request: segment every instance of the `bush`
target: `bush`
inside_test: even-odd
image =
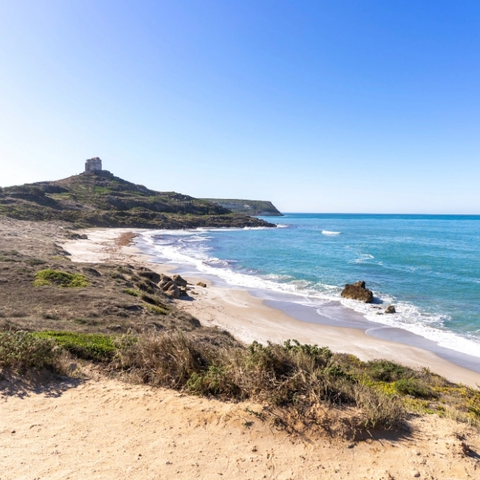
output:
[[[402,379],[398,380],[394,383],[394,387],[397,392],[404,395],[410,395],[416,398],[422,398],[427,399],[434,398],[437,396],[429,387],[418,380],[414,378],[410,378],[406,379]]]
[[[140,296],[140,292],[137,290],[131,288],[127,288],[122,291],[127,294],[135,297],[139,297]]]
[[[39,338],[34,334],[22,331],[10,332],[0,333],[0,367],[10,367],[18,370],[52,368],[54,367],[58,358],[58,350],[55,349],[55,342],[47,338]]]
[[[112,359],[116,351],[116,345],[112,336],[97,334],[88,334],[57,331],[46,331],[33,334],[36,338],[52,341],[77,357],[82,359],[98,361],[108,361]]]
[[[140,338],[136,343],[129,348],[118,352],[117,365],[123,369],[127,369],[135,376],[144,383],[178,389],[184,388],[193,373],[199,374],[208,369],[209,364],[213,362],[214,355],[213,348],[207,346],[202,343],[197,343],[189,336],[179,333],[155,335]]]
[[[386,360],[374,360],[366,363],[366,373],[373,379],[386,382],[390,382],[405,378],[410,378],[414,376],[415,372],[411,369],[402,365]]]
[[[73,274],[57,270],[49,269],[45,269],[36,273],[34,282],[34,286],[58,286],[64,288],[74,288],[87,287],[89,283],[85,276],[77,273]]]
[[[47,262],[40,259],[34,258],[29,258],[24,262],[31,266],[36,266],[41,265],[46,263]]]

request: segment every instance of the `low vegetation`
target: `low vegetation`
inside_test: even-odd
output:
[[[100,362],[110,361],[114,357],[116,350],[115,341],[115,337],[101,334],[90,334],[69,332],[57,331],[45,331],[32,334],[37,340],[52,340],[57,345],[79,359],[99,361]]]
[[[35,276],[34,286],[38,287],[43,286],[56,286],[66,288],[73,288],[88,287],[88,280],[84,275],[77,273],[70,273],[62,271],[50,269],[45,269],[37,272]]]
[[[35,334],[19,331],[17,332],[8,332],[0,333],[0,367],[13,369],[22,372],[28,369],[33,369],[37,370],[46,369],[53,369],[57,364],[58,355],[59,351],[55,349],[56,345],[54,341],[48,338],[38,338]]]
[[[375,427],[394,428],[402,424],[410,412],[446,416],[475,425],[480,425],[480,390],[451,383],[426,369],[416,370],[385,360],[363,362],[351,355],[333,353],[327,348],[287,341],[283,345],[254,343],[245,347],[223,332],[204,336],[199,332],[164,332],[139,335],[118,335],[84,334],[61,331],[30,332],[0,332],[0,366],[19,370],[48,368],[55,369],[60,354],[67,352],[73,358],[95,362],[111,374],[120,375],[130,381],[175,389],[197,395],[216,397],[225,400],[254,400],[264,405],[264,412],[256,412],[259,417],[274,419],[275,423],[288,429],[301,422],[310,427],[322,427],[335,433],[350,434]],[[340,412],[341,422],[333,426],[329,412]]]

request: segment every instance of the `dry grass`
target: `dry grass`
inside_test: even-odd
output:
[[[32,333],[14,331],[0,332],[0,366],[22,371],[45,368],[62,373],[66,370],[59,359],[63,355],[82,361],[92,361],[109,373],[134,382],[169,388],[197,395],[210,396],[231,401],[252,400],[264,404],[264,410],[258,414],[273,421],[275,425],[291,430],[321,428],[335,434],[352,436],[373,428],[391,429],[402,426],[409,413],[436,414],[478,426],[480,422],[480,390],[452,383],[426,369],[415,370],[384,360],[364,362],[351,355],[336,354],[325,348],[288,341],[282,345],[253,343],[245,347],[228,333],[215,329],[199,328],[190,332],[176,331],[147,332],[139,335],[109,335],[51,331]]]
[[[337,357],[325,348],[288,342],[283,345],[271,344],[264,346],[255,342],[246,348],[238,344],[234,345],[224,342],[213,343],[189,334],[177,332],[145,336],[129,348],[119,351],[114,367],[128,373],[129,378],[144,383],[187,391],[194,394],[212,396],[230,400],[243,400],[250,399],[263,402],[275,418],[276,423],[290,426],[299,421],[308,426],[325,425],[326,411],[331,407],[354,409],[355,413],[347,416],[350,432],[375,427],[391,428],[403,423],[406,413],[401,401],[363,384],[354,377],[345,373],[337,362]]]

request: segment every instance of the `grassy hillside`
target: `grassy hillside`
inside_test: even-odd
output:
[[[211,202],[228,209],[239,214],[259,216],[282,216],[282,213],[269,201],[234,199],[210,199],[202,199]]]
[[[258,219],[234,213],[226,208],[211,202],[172,192],[157,192],[121,179],[106,171],[99,171],[91,174],[82,174],[55,181],[0,188],[0,214],[22,220],[46,221],[57,220],[72,222],[79,227],[97,226],[102,227],[171,228],[273,226],[273,225]]]

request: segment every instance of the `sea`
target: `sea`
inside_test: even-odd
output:
[[[394,340],[428,349],[447,359],[480,372],[480,216],[458,215],[292,214],[281,217],[263,217],[268,221],[277,223],[277,228],[216,229],[205,228],[176,231],[144,231],[137,240],[137,245],[155,258],[155,262],[176,264],[183,273],[211,278],[214,283],[232,288],[247,289],[270,305],[306,322],[361,328],[369,335]],[[367,304],[341,298],[341,292],[346,283],[353,283],[362,279],[375,295],[374,304]],[[394,304],[397,314],[384,314],[385,308]]]

